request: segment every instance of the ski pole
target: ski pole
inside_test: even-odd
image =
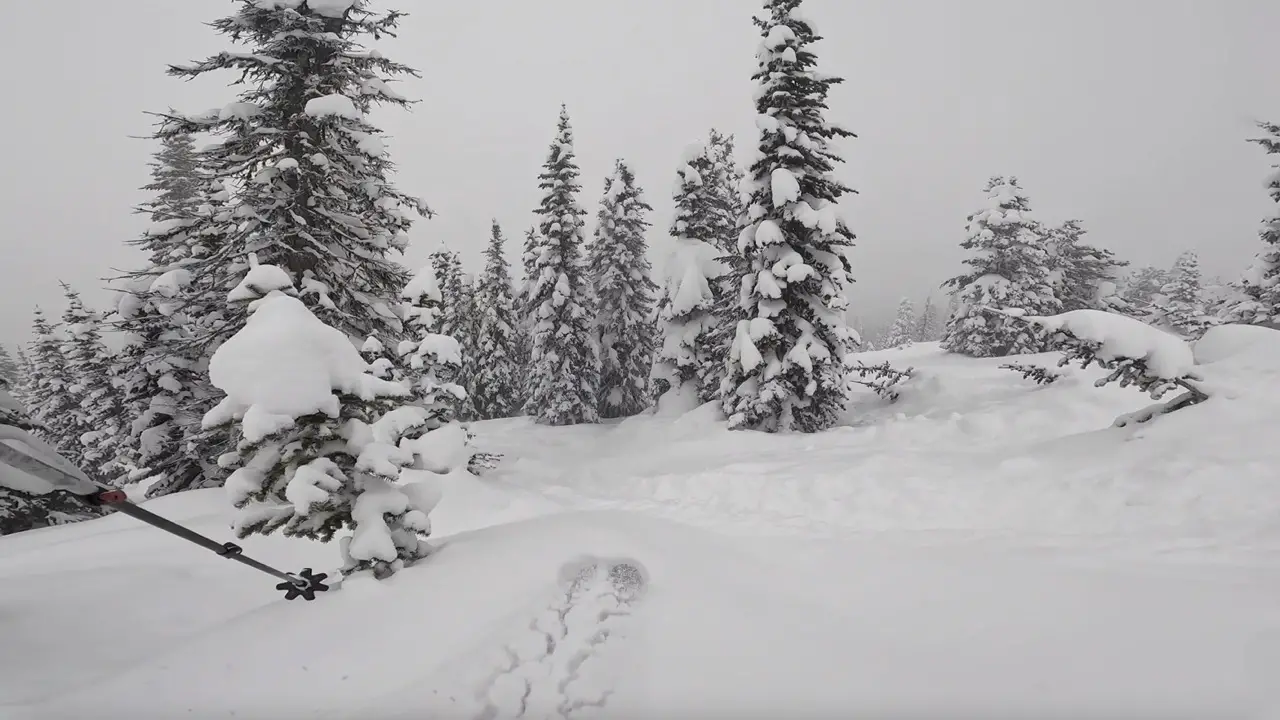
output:
[[[275,587],[285,592],[288,601],[302,596],[307,601],[315,600],[315,593],[329,590],[324,581],[328,576],[324,573],[314,574],[309,567],[296,574],[286,573],[244,555],[241,547],[234,543],[220,543],[168,519],[144,509],[130,501],[123,490],[103,488],[80,473],[74,474],[39,458],[22,452],[9,444],[0,441],[0,461],[50,483],[56,488],[87,487],[90,482],[97,491],[86,494],[72,493],[91,506],[108,505],[133,518],[207,549],[225,558],[231,559],[284,581]],[[3,439],[16,439],[31,445],[33,438],[8,437]],[[4,435],[15,435],[12,430]]]
[[[159,515],[151,512],[129,501],[125,492],[121,490],[106,490],[84,498],[90,505],[108,505],[133,518],[207,549],[222,557],[236,561],[284,581],[276,588],[285,591],[288,600],[300,595],[307,600],[314,600],[316,592],[328,590],[328,586],[322,582],[328,575],[324,573],[313,574],[310,567],[296,574],[287,573],[260,562],[244,555],[242,547],[232,542],[220,543]]]

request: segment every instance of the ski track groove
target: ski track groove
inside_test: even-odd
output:
[[[500,651],[507,660],[487,677],[477,692],[478,699],[485,705],[473,720],[500,720],[504,718],[576,718],[586,709],[604,710],[613,692],[612,688],[591,686],[588,670],[621,622],[632,613],[632,608],[645,588],[641,570],[626,562],[613,563],[594,561],[580,568],[559,597],[531,620],[525,634],[504,645]]]

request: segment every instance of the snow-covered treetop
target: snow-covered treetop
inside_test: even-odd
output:
[[[987,189],[987,204],[983,209],[970,216],[968,227],[969,233],[980,233],[991,228],[1015,224],[1030,224],[1034,219],[1027,198],[1017,184],[1016,177],[1006,178],[997,177],[990,180]]]
[[[1028,199],[1014,178],[997,176],[990,179],[986,187],[987,198],[983,208],[969,216],[967,226],[968,236],[961,246],[975,252],[964,261],[971,269],[965,273],[948,281],[947,286],[962,289],[974,283],[1011,283],[1024,290],[1041,294],[1051,291],[1051,260],[1045,236],[1039,223],[1034,219]]]
[[[535,212],[540,215],[539,234],[548,241],[551,247],[564,248],[566,243],[581,243],[584,210],[577,204],[576,196],[580,188],[578,181],[580,172],[576,162],[572,129],[566,106],[561,106],[555,140],[551,143],[543,171],[539,176],[539,187],[544,192],[540,206]],[[534,284],[556,282],[556,278],[533,278]]]
[[[377,105],[406,106],[411,102],[391,88],[391,80],[419,73],[364,46],[364,42],[394,35],[401,15],[372,13],[364,0],[237,0],[238,12],[210,23],[216,30],[245,47],[239,52],[222,52],[201,61],[169,68],[171,75],[189,79],[222,69],[237,73],[238,96],[224,106],[203,113],[162,115],[158,137],[211,133],[218,141],[201,151],[201,161],[214,180],[236,180],[235,223],[229,223],[221,243],[237,255],[255,251],[265,263],[277,265],[296,279],[302,298],[311,299],[323,318],[353,337],[401,332],[398,318],[378,299],[394,297],[405,282],[402,268],[386,256],[405,249],[414,215],[431,215],[423,202],[398,191],[388,178],[392,168],[378,129],[367,118]]]
[[[696,142],[687,146],[682,156],[682,162],[677,171],[677,179],[673,194],[675,213],[670,230],[671,236],[689,242],[715,243],[717,236],[716,216],[717,210],[715,203],[717,198],[713,184],[704,181],[704,175],[711,181],[714,164],[707,145],[701,142]]]

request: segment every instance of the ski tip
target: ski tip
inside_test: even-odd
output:
[[[590,555],[583,555],[562,565],[558,574],[558,581],[562,587],[567,588],[601,577],[607,578],[617,589],[619,593],[629,598],[636,598],[647,589],[649,582],[649,573],[643,564],[631,557],[602,557]]]

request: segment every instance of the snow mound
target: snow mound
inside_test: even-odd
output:
[[[378,390],[390,395],[404,395],[408,392],[397,384],[374,378],[356,349],[345,335],[317,319],[299,299],[276,293],[262,300],[243,328],[217,350],[208,364],[211,382],[228,396],[205,417],[205,425],[220,424],[242,413],[246,438],[252,442],[292,424],[294,418],[318,412],[337,418],[340,404],[335,391],[372,399]]]
[[[278,266],[266,264],[252,266],[238,285],[229,292],[227,298],[228,302],[241,302],[261,298],[274,291],[282,291],[293,288],[293,283],[288,273]]]
[[[358,120],[363,116],[350,98],[341,94],[332,94],[311,99],[307,103],[304,110],[309,117],[339,117],[351,120]]]
[[[1280,331],[1257,325],[1229,324],[1212,327],[1195,343],[1193,351],[1196,363],[1202,365],[1232,360],[1239,361],[1247,359],[1260,362],[1258,364],[1268,368],[1280,369]]]

